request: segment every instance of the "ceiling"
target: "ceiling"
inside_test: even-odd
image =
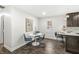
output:
[[[63,15],[67,13],[74,12],[78,12],[79,10],[79,5],[15,5],[14,7],[18,8],[25,11],[26,12],[33,15],[37,17],[47,17],[52,16]],[[46,12],[46,15],[42,15],[42,12]]]

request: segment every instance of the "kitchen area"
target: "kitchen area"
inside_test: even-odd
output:
[[[68,52],[75,53],[79,53],[79,12],[72,12],[74,13],[70,13],[66,14],[67,18],[66,16],[67,20],[67,27],[63,27],[63,31],[62,32],[58,32],[58,35],[61,36],[64,42],[65,46],[65,50]]]

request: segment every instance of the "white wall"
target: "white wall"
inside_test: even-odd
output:
[[[4,15],[3,17],[4,13],[6,14],[8,12],[9,14],[10,10],[11,9],[7,8],[5,9],[0,9],[0,44],[3,44],[3,23]]]
[[[8,39],[6,41],[7,41],[6,43],[9,43],[7,44],[7,47],[5,43],[5,47],[11,51],[15,50],[16,49],[26,44],[27,42],[24,41],[24,38],[23,35],[25,33],[25,18],[27,18],[27,17],[31,17],[32,20],[33,20],[33,31],[34,31],[37,25],[37,18],[34,17],[32,16],[31,16],[25,12],[16,8],[14,8],[13,6],[11,10],[11,17],[9,18],[8,21],[6,20],[7,18],[5,18],[6,22],[8,23],[7,25],[8,25],[7,30],[10,30],[11,32],[9,32],[9,34],[11,34],[11,36],[9,36],[9,37],[11,37],[11,38],[8,38],[8,34],[7,35],[5,35],[6,37],[5,38],[7,37]],[[8,27],[11,27],[11,28],[8,28]],[[7,22],[9,21],[10,23]],[[10,23],[12,24],[10,25]],[[8,31],[6,33],[8,33]],[[7,42],[10,41],[10,42]],[[10,18],[12,18],[10,19]],[[8,45],[8,44],[10,44]],[[10,39],[10,40],[9,39]],[[9,46],[10,45],[10,46]]]
[[[12,45],[12,25],[11,18],[7,16],[4,16],[4,45],[7,49],[11,49]]]
[[[3,42],[3,38],[2,33],[3,30],[2,29],[2,19],[3,19],[2,15],[3,9],[0,8],[0,44],[4,43]]]
[[[1,33],[2,35],[1,23],[1,13],[0,15],[0,44],[3,43],[2,37]]]
[[[45,33],[46,38],[56,39],[55,38],[54,32],[55,33],[57,31],[58,31],[62,30],[62,26],[66,24],[66,19],[65,15],[61,15],[59,16],[55,16],[47,18],[43,18],[39,19],[39,30],[44,33]],[[47,27],[47,22],[48,20],[52,20],[52,28],[48,30]]]
[[[36,21],[37,19],[27,14],[27,13],[15,8],[13,11],[13,15],[12,22],[13,27],[12,32],[13,32],[12,39],[12,47],[15,48],[18,46],[25,44],[25,42],[23,38],[23,34],[25,33],[25,18],[29,16],[30,16],[33,21],[33,30],[34,30],[36,23]]]
[[[2,13],[2,14],[4,17],[4,47],[8,49],[9,50],[13,49],[12,48],[12,8],[8,7],[6,7]]]

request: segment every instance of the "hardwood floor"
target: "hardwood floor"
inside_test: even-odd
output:
[[[39,46],[32,46],[31,43],[28,44],[12,52],[10,52],[6,49],[4,47],[0,47],[0,53],[3,54],[68,54],[70,53],[66,52],[64,46],[62,42],[56,40],[48,39],[44,39]]]

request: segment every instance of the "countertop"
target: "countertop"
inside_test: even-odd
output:
[[[67,36],[79,36],[79,33],[70,32],[72,33],[64,32],[58,32],[58,34],[59,34]]]

